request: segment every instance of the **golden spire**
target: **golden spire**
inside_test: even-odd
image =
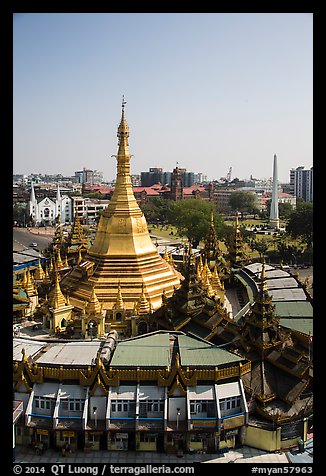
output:
[[[221,282],[220,279],[217,268],[217,264],[215,264],[212,276],[211,283],[214,290],[217,290],[222,288]]]
[[[91,281],[87,272],[81,279],[79,268],[75,268],[63,278],[62,287],[68,290],[76,308],[81,308],[85,291],[90,292],[91,282],[96,282],[96,289],[100,301],[104,303],[104,309],[111,309],[117,298],[117,288],[111,284],[120,280],[125,309],[130,310],[134,306],[135,298],[139,293],[142,283],[146,283],[146,296],[150,298],[151,306],[156,309],[162,305],[161,294],[164,287],[168,296],[172,296],[173,288],[180,285],[181,274],[171,267],[160,255],[150,236],[145,216],[141,210],[134,195],[130,173],[129,133],[129,129],[125,116],[125,101],[123,97],[121,120],[117,130],[118,142],[118,149],[116,157],[117,167],[116,183],[112,197],[100,217],[94,241],[88,250],[82,247],[83,255],[87,262],[93,263],[93,272]]]
[[[64,264],[63,262],[64,267],[69,267],[69,265],[67,255],[65,257]]]
[[[97,314],[101,312],[101,306],[99,301],[95,292],[95,286],[93,286],[92,289],[91,297],[86,306],[86,312],[89,314]]]
[[[59,269],[63,267],[64,266],[62,262],[60,251],[60,248],[58,248],[57,251],[57,258],[56,263],[57,269]]]
[[[123,309],[125,308],[124,303],[122,298],[121,287],[120,281],[119,280],[118,287],[117,297],[116,301],[113,306],[113,309]]]
[[[203,270],[203,266],[202,257],[203,256],[199,255],[198,264],[198,271],[201,276],[201,274]]]
[[[175,264],[173,259],[172,252],[171,252],[169,256],[169,261],[168,261],[171,267],[175,267]]]
[[[214,291],[211,284],[210,279],[207,273],[203,278],[203,282],[202,286],[204,290],[205,288],[206,294],[210,297],[212,297],[214,295]]]
[[[237,233],[240,233],[239,218],[238,220],[239,214],[239,213],[240,212],[236,211],[235,229],[236,234]]]
[[[26,286],[27,282],[27,280],[26,269],[25,269],[23,274],[22,285],[24,287]]]
[[[169,260],[169,256],[167,250],[167,246],[165,246],[165,251],[163,257],[165,260],[166,261],[168,262]]]
[[[78,256],[77,263],[78,265],[82,262],[82,258],[81,249],[80,247],[78,251]]]
[[[151,309],[150,303],[148,299],[146,298],[144,290],[144,284],[142,284],[142,291],[137,303],[137,315],[146,315],[150,313]]]
[[[266,291],[267,289],[266,275],[265,268],[265,259],[263,259],[262,262],[261,278],[260,287],[260,291]]]
[[[38,260],[38,265],[36,271],[35,269],[34,278],[37,280],[43,280],[45,276],[45,274],[41,265],[40,258]]]
[[[65,306],[66,302],[65,298],[61,290],[59,282],[59,277],[58,272],[56,272],[55,276],[55,285],[52,297],[50,301],[50,305],[55,309]]]
[[[205,257],[204,263],[201,275],[203,280],[205,280],[207,276],[210,281],[212,274],[210,270],[207,262],[207,258]]]
[[[29,268],[27,268],[26,275],[24,275],[24,278],[25,282],[23,285],[26,292],[28,296],[33,295],[37,292],[36,291],[32,278]]]
[[[49,277],[48,267],[46,263],[45,265],[44,278],[42,279],[47,280],[51,279]]]
[[[53,261],[52,256],[49,263],[49,272],[51,273],[52,272],[54,268],[53,263]]]

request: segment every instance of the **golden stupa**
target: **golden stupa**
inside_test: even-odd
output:
[[[122,100],[122,116],[117,134],[118,138],[117,169],[116,185],[111,201],[104,211],[100,218],[94,242],[83,259],[61,282],[62,289],[69,294],[71,303],[77,308],[83,309],[85,301],[89,301],[94,287],[96,295],[104,310],[111,309],[116,302],[119,285],[124,305],[126,310],[133,310],[141,295],[145,296],[154,311],[162,305],[162,297],[163,291],[167,297],[172,296],[174,289],[179,287],[182,275],[160,256],[150,237],[145,217],[134,196],[130,174],[130,155],[128,146],[129,128],[126,122],[124,108],[126,103]]]

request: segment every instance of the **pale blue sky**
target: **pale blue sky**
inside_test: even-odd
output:
[[[274,152],[278,157],[279,180],[289,182],[289,169],[302,165],[309,168],[313,165],[313,103],[313,13],[71,13],[30,13],[14,15],[14,46],[13,55],[14,93],[13,122],[14,142],[13,173],[60,173],[70,175],[84,167],[103,171],[105,179],[115,178],[116,164],[111,155],[117,152],[117,126],[120,120],[122,94],[127,102],[126,116],[130,129],[129,147],[133,156],[131,166],[132,173],[147,171],[149,167],[161,167],[167,171],[172,170],[177,163],[189,171],[202,172],[210,179],[224,177],[232,165],[232,177],[271,178]]]

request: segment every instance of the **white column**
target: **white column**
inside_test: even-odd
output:
[[[278,181],[277,162],[277,158],[276,154],[274,154],[273,175],[272,197],[271,205],[270,210],[270,214],[269,223],[270,227],[277,229],[279,228],[279,224],[278,203]]]
[[[53,424],[53,429],[56,429],[58,421],[59,408],[60,402],[60,396],[62,384],[60,382],[59,386],[56,399],[55,406],[53,414],[52,422]]]

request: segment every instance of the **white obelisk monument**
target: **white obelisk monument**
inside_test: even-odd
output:
[[[273,175],[272,194],[272,198],[270,210],[269,226],[275,229],[279,229],[279,224],[278,203],[278,183],[277,162],[277,158],[276,154],[274,154]]]

